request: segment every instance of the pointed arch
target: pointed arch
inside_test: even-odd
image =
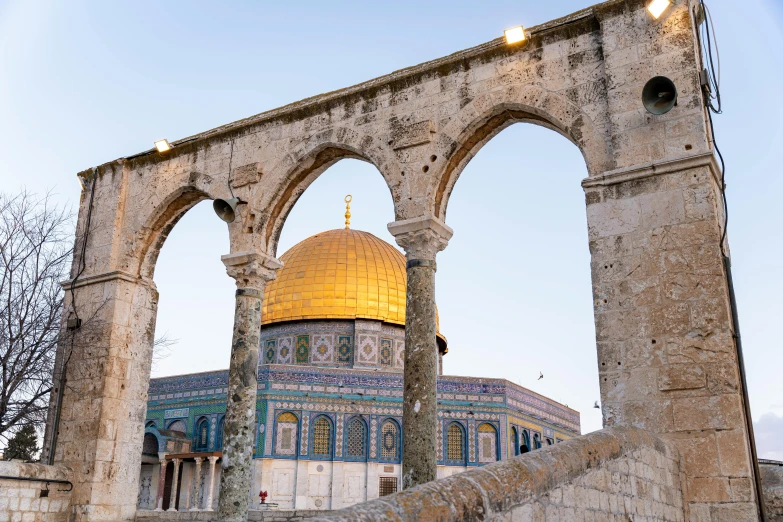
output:
[[[391,172],[399,170],[397,160],[377,137],[362,134],[353,129],[339,127],[324,131],[303,141],[273,167],[271,172],[284,172],[276,192],[267,205],[268,211],[262,233],[268,254],[275,255],[281,231],[290,212],[301,195],[316,179],[330,167],[342,159],[351,158],[367,162],[375,166],[385,181],[395,203],[395,213],[400,196]]]
[[[442,146],[447,150],[446,163],[440,175],[435,193],[434,209],[436,217],[445,220],[449,197],[460,174],[475,155],[486,143],[508,126],[520,122],[532,123],[555,131],[565,137],[579,148],[584,158],[590,175],[611,170],[613,163],[609,141],[605,134],[581,108],[570,101],[564,96],[537,85],[523,85],[510,87],[498,92],[486,93],[474,99],[460,111],[462,117],[453,119],[444,129],[440,137]]]

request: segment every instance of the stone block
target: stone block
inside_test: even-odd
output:
[[[707,378],[703,369],[697,365],[689,364],[687,365],[667,365],[661,368],[658,372],[658,389],[662,391],[666,391],[696,389],[705,387],[707,382]]]
[[[739,397],[733,394],[708,397],[698,397],[677,399],[673,400],[674,427],[676,431],[685,431],[709,429],[731,429],[741,425],[741,409]]]

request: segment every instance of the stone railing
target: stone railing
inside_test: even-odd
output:
[[[760,459],[759,464],[766,515],[769,522],[783,522],[783,462],[771,461],[765,461]]]
[[[641,429],[629,427],[613,427],[467,472],[432,482],[389,496],[309,519],[322,522],[375,521],[451,521],[484,520],[489,521],[528,520],[542,521],[615,519],[677,521],[685,520],[683,503],[680,455],[674,446]]]
[[[72,471],[64,466],[56,466],[0,461],[0,477],[19,477],[15,479],[7,478],[0,478],[0,521],[47,522],[65,522],[69,518],[71,490],[71,485],[51,481],[72,481]]]

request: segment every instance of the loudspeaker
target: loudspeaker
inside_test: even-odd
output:
[[[236,216],[236,208],[240,200],[236,196],[228,200],[218,199],[213,200],[213,209],[220,219],[227,223],[230,223],[234,221]]]
[[[661,115],[667,113],[676,105],[677,99],[677,90],[674,83],[668,78],[663,76],[656,76],[649,80],[645,85],[642,92],[642,102],[647,111],[655,115]]]

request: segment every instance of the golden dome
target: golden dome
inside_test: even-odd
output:
[[[277,278],[266,285],[261,322],[265,325],[289,321],[335,319],[371,319],[404,326],[406,305],[406,260],[402,253],[388,243],[367,232],[345,228],[327,231],[314,235],[295,245],[280,257],[285,265],[277,273]],[[438,333],[440,349],[445,353],[445,338]]]

